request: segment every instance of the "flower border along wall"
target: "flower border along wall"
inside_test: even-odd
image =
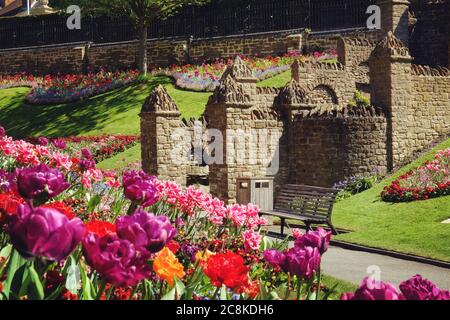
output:
[[[288,241],[270,242],[259,230],[267,222],[260,217],[258,208],[253,205],[225,205],[222,201],[193,187],[183,189],[173,182],[160,180],[143,172],[129,171],[118,177],[115,173],[102,171],[93,166],[80,165],[85,161],[93,161],[93,154],[84,149],[77,161],[48,147],[10,138],[0,129],[0,225],[0,299],[75,300],[212,300],[246,299],[279,300],[329,299],[329,293],[322,292],[321,259],[328,249],[332,233],[320,229],[303,234],[294,232],[296,239],[293,247],[288,247]],[[380,288],[374,289],[367,278],[355,293],[344,294],[341,298],[375,300],[415,299],[430,300],[449,299],[449,294],[419,276],[402,284],[399,291],[390,284],[380,283]]]

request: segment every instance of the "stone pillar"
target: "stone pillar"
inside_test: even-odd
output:
[[[142,166],[144,171],[150,174],[157,175],[160,179],[174,181],[185,187],[186,183],[186,174],[187,160],[182,157],[174,157],[175,152],[184,146],[183,141],[172,136],[177,129],[179,134],[184,128],[180,119],[181,114],[178,108],[163,86],[159,85],[146,100],[144,104],[140,115],[141,121]]]
[[[387,125],[388,137],[387,141],[388,157],[387,161],[389,170],[401,165],[415,148],[414,130],[415,126],[415,121],[411,98],[413,90],[411,75],[411,66],[412,59],[407,48],[403,44],[392,32],[389,32],[385,38],[377,45],[372,54],[369,61],[371,90],[371,101],[372,105],[382,108],[387,111],[388,120]]]
[[[379,0],[377,4],[381,7],[381,24],[382,36],[386,36],[389,31],[393,32],[396,37],[403,42],[405,46],[409,46],[409,8],[410,2],[407,0]]]
[[[243,60],[237,57],[232,65],[228,67],[222,77],[220,84],[209,101],[206,110],[206,115],[208,119],[208,128],[218,130],[221,134],[223,138],[223,159],[219,159],[221,163],[210,164],[210,172],[209,176],[210,186],[210,192],[225,202],[230,203],[236,202],[237,178],[250,178],[254,177],[257,165],[250,165],[246,159],[237,159],[237,154],[243,151],[240,146],[236,143],[236,139],[242,138],[236,136],[237,130],[244,130],[251,127],[249,123],[251,120],[250,109],[254,105],[257,98],[257,79],[253,74],[252,70],[247,66]]]

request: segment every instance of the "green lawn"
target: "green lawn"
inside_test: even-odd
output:
[[[358,287],[358,285],[326,275],[323,275],[322,279],[322,283],[330,290],[334,288],[333,294],[331,294],[330,299],[333,300],[339,300],[342,293],[353,292],[355,292]]]
[[[158,84],[164,85],[178,105],[184,117],[200,117],[211,93],[198,93],[176,90],[169,77],[153,77],[145,84],[135,85],[120,89],[72,104],[33,106],[25,103],[24,98],[29,90],[28,88],[17,88],[1,90],[0,95],[0,124],[7,129],[8,134],[16,138],[45,135],[54,137],[108,134],[139,134],[139,112],[146,98]]]
[[[176,89],[169,77],[158,76],[150,78],[146,84],[139,84],[116,90],[76,103],[56,105],[47,105],[37,106],[29,105],[23,101],[30,88],[16,88],[1,90],[0,97],[0,124],[7,129],[8,134],[16,138],[22,138],[32,136],[48,136],[53,137],[110,134],[139,134],[139,112],[146,98],[158,84],[164,85],[176,103],[185,118],[197,118],[201,116],[211,93],[185,91]],[[290,80],[290,72],[286,72],[270,79],[260,82],[258,86],[265,86],[282,87]]]
[[[285,86],[291,79],[291,71],[286,71],[276,76],[262,81],[257,84],[257,86],[262,87],[275,87],[280,88]]]
[[[378,248],[382,248],[441,260],[450,261],[450,225],[440,223],[450,217],[450,196],[430,200],[407,203],[392,204],[381,201],[380,194],[383,188],[395,179],[411,169],[420,165],[427,160],[432,159],[437,150],[444,149],[450,147],[450,138],[426,154],[413,163],[403,168],[390,177],[383,181],[372,189],[350,198],[336,204],[333,216],[334,223],[341,228],[352,230],[353,232],[336,237],[336,239]]]
[[[121,153],[99,163],[98,166],[100,169],[109,170],[114,170],[119,172],[126,168],[129,164],[136,163],[141,161],[141,143],[129,149],[122,153]]]

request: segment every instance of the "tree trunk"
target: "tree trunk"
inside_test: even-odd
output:
[[[139,45],[139,70],[142,75],[146,75],[147,73],[148,64],[147,57],[147,43],[148,29],[146,25],[145,24],[140,26]]]

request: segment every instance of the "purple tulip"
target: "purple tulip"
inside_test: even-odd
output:
[[[146,262],[150,257],[150,253],[145,250],[139,251],[129,240],[121,239],[115,234],[109,234],[101,238],[94,234],[90,233],[83,241],[83,249],[86,260],[90,266],[96,270],[105,281],[116,287],[128,287],[135,286],[142,280],[150,277],[152,269]]]
[[[314,247],[319,249],[320,254],[324,254],[328,250],[331,239],[331,232],[328,232],[322,228],[320,228],[316,231],[311,231],[304,235],[298,238],[295,243],[295,246],[299,248]]]
[[[143,207],[148,207],[156,203],[159,199],[159,195],[156,186],[155,181],[155,177],[147,175],[145,172],[130,171],[123,174],[123,181],[124,193],[127,198],[132,201],[137,203]]]
[[[305,279],[310,279],[320,268],[321,260],[321,256],[318,248],[308,247],[303,248],[294,248],[289,250],[286,254],[286,261],[287,271],[292,274],[296,275]]]
[[[92,152],[88,149],[87,148],[83,148],[82,150],[81,148],[81,153],[84,158],[89,160],[93,160],[93,156]]]
[[[0,138],[3,138],[4,137],[6,132],[4,128],[5,127],[0,126]]]
[[[355,296],[355,294],[351,292],[347,292],[349,293],[345,293],[341,295],[340,300],[353,300]]]
[[[17,214],[9,217],[8,225],[8,229],[12,244],[24,257],[29,258],[34,256],[43,258],[50,261],[60,261],[64,259],[73,252],[76,247],[81,241],[85,233],[85,227],[82,221],[77,218],[70,220],[61,212],[52,208],[38,208],[33,210],[27,205],[21,205],[18,210]]]
[[[62,140],[61,139],[57,139],[52,141],[53,146],[59,149],[63,150],[67,148],[67,144]]]
[[[15,170],[11,172],[7,172],[3,170],[0,170],[0,191],[7,192],[14,191],[12,190],[17,191],[17,178],[18,174],[20,171],[20,169],[15,169]]]
[[[420,275],[417,275],[399,285],[400,289],[404,296],[408,300],[450,300],[450,292],[439,289],[436,285],[427,279],[423,279]]]
[[[347,293],[342,295],[340,300],[404,300],[404,296],[400,293],[397,290],[392,284],[381,282],[383,281],[377,281],[367,276],[363,281],[360,287],[357,289],[355,293]]]
[[[26,168],[20,171],[17,178],[18,191],[25,199],[33,199],[38,198],[44,202],[58,195],[68,188],[70,184],[66,182],[64,175],[56,169],[52,169],[43,164],[30,168]]]
[[[172,226],[168,217],[164,216],[155,216],[146,212],[137,212],[131,216],[123,216],[117,219],[116,223],[117,233],[121,238],[126,239],[133,243],[137,247],[143,247],[153,253],[156,253],[163,249],[167,243],[177,235],[177,230]]]
[[[48,139],[44,137],[39,137],[38,140],[39,145],[43,146],[47,146],[49,143]]]
[[[79,161],[79,164],[80,168],[82,171],[86,171],[90,169],[94,169],[96,168],[96,164],[95,161],[87,159],[83,159]]]
[[[263,254],[264,260],[272,266],[276,268],[280,268],[285,271],[287,271],[286,259],[286,255],[285,254],[274,249],[270,249],[272,250],[267,250],[263,252]]]
[[[180,249],[181,251],[182,252],[189,257],[192,262],[195,262],[196,258],[196,254],[198,253],[199,249],[198,247],[187,242],[186,242],[182,244]]]

